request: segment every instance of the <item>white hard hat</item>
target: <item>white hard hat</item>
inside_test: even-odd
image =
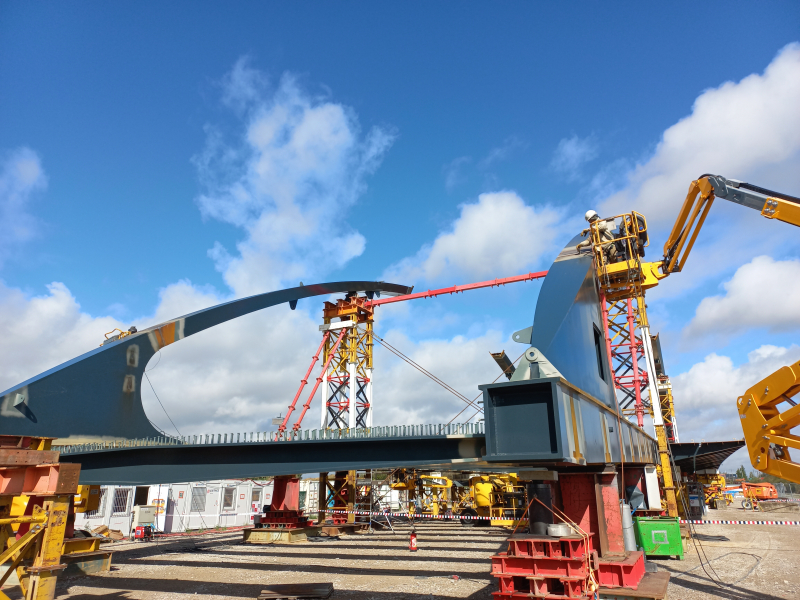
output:
[[[598,216],[597,212],[593,210],[590,210],[585,213],[585,219],[590,222],[594,219],[598,218]]]

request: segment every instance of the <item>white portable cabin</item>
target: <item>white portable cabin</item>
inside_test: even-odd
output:
[[[121,531],[126,536],[130,534],[133,521],[133,506],[152,505],[157,506],[155,526],[157,530],[166,533],[172,533],[221,527],[244,526],[252,523],[254,515],[262,511],[264,506],[272,502],[273,481],[233,480],[212,481],[144,486],[101,486],[99,508],[95,511],[76,514],[75,528],[91,530],[101,525]],[[316,513],[317,507],[319,482],[315,479],[300,479],[300,508],[308,513]]]

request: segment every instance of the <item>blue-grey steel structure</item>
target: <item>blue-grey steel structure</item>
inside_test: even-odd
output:
[[[583,421],[579,403],[573,403],[578,415],[574,428],[564,428],[571,420],[563,418],[562,394],[548,395],[536,386],[570,386],[562,380],[533,382],[511,386],[505,389],[523,393],[522,401],[509,411],[507,406],[494,406],[488,411],[487,430],[482,423],[392,426],[347,430],[305,430],[285,432],[276,439],[274,432],[251,432],[95,443],[62,448],[61,462],[81,462],[81,484],[139,485],[220,478],[243,478],[296,473],[376,468],[407,467],[468,470],[515,470],[524,465],[586,469],[621,460],[615,436],[605,436],[597,429],[606,422],[583,409]],[[655,462],[655,449],[650,438],[626,421],[621,421],[626,463],[645,464]],[[526,412],[532,407],[536,420],[526,419]],[[536,415],[537,403],[546,407]],[[531,392],[540,396],[530,401]],[[499,432],[492,424],[502,424]]]
[[[579,253],[575,246],[583,239],[576,235],[560,253],[549,270],[542,287],[537,304],[530,343],[540,351],[560,372],[567,381],[615,411],[619,411],[613,380],[609,371],[599,293],[591,253]]]
[[[441,426],[417,426],[400,435],[395,427],[325,433],[325,439],[313,439],[317,434],[291,434],[287,440],[226,443],[216,439],[168,439],[159,447],[137,445],[111,448],[76,448],[62,455],[62,460],[82,463],[81,479],[82,483],[153,483],[222,477],[242,477],[383,467],[516,468],[523,465],[592,468],[608,463],[656,463],[657,454],[654,439],[619,415],[613,384],[605,367],[609,364],[604,343],[597,284],[590,255],[581,255],[575,248],[579,238],[571,240],[549,270],[538,299],[533,326],[514,335],[515,340],[531,345],[526,355],[529,364],[516,370],[512,381],[480,386],[484,393],[485,425],[475,429],[442,430]]]
[[[106,344],[40,374],[0,394],[0,434],[27,435],[59,438],[63,443],[79,443],[95,440],[115,440],[154,437],[162,435],[149,421],[142,406],[141,395],[142,376],[149,360],[163,347],[219,324],[265,308],[287,303],[294,309],[299,299],[340,293],[363,292],[369,294],[408,294],[412,288],[391,283],[362,281],[344,281],[296,287],[252,296],[198,311],[135,333]]]

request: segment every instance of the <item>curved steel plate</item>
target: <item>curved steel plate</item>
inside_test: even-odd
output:
[[[591,253],[578,253],[575,247],[583,238],[576,236],[565,247],[550,268],[541,288],[537,303],[531,340],[531,345],[539,349],[550,362],[570,383],[593,396],[614,410],[618,411],[613,382],[609,372],[598,288]],[[598,350],[602,361],[598,365]],[[596,333],[600,343],[596,345]]]
[[[395,284],[364,281],[347,281],[308,285],[261,294],[229,302],[195,312],[149,328],[100,347],[55,367],[3,392],[0,404],[0,434],[27,435],[55,437],[74,443],[96,439],[110,440],[155,437],[161,435],[147,419],[141,402],[141,380],[147,363],[161,348],[216,325],[265,308],[310,297],[347,292],[371,292],[395,294],[408,294],[412,288]]]

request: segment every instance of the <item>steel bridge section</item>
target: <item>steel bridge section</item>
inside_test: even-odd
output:
[[[80,484],[85,485],[104,484],[139,485],[220,479],[257,477],[303,473],[315,473],[385,468],[393,468],[399,466],[441,468],[460,465],[468,469],[480,465],[485,440],[483,434],[457,436],[422,436],[312,440],[231,444],[160,446],[137,448],[124,448],[89,452],[61,454],[61,462],[77,462],[81,464]]]
[[[534,322],[526,338],[516,333],[514,339],[539,349],[561,377],[534,377],[532,366],[527,379],[480,386],[484,393],[485,429],[457,428],[458,435],[441,435],[442,426],[411,426],[411,435],[397,436],[398,427],[355,428],[353,422],[336,435],[325,429],[324,439],[315,439],[302,431],[291,431],[286,437],[267,442],[221,443],[219,437],[196,444],[196,439],[167,438],[163,446],[133,443],[133,438],[154,438],[160,435],[146,420],[139,395],[141,376],[147,361],[162,347],[217,324],[265,307],[312,296],[354,291],[404,293],[407,287],[371,282],[347,282],[295,288],[244,299],[188,315],[113,342],[32,379],[6,392],[0,411],[0,433],[35,434],[59,437],[59,444],[76,444],[82,439],[116,440],[114,444],[94,445],[95,451],[66,447],[60,461],[80,463],[82,484],[141,484],[400,467],[514,470],[525,466],[566,469],[601,470],[606,463],[656,464],[656,441],[620,415],[611,374],[602,368],[609,364],[606,345],[601,343],[603,328],[598,285],[591,257],[575,250],[579,237],[570,241],[549,270],[538,299]]]
[[[652,464],[657,461],[656,441],[630,422],[620,418],[603,403],[560,377],[480,386],[484,392],[486,420],[484,428],[474,425],[426,425],[331,431],[323,430],[289,432],[285,438],[274,441],[215,442],[214,438],[165,439],[166,444],[81,451],[67,446],[61,456],[61,462],[81,463],[81,484],[149,484],[222,478],[243,478],[313,472],[326,472],[399,467],[514,470],[520,467],[599,468],[608,463]],[[441,431],[476,432],[441,435]],[[238,433],[236,440],[248,438]],[[395,435],[408,430],[408,435]],[[319,434],[327,439],[314,439]]]

